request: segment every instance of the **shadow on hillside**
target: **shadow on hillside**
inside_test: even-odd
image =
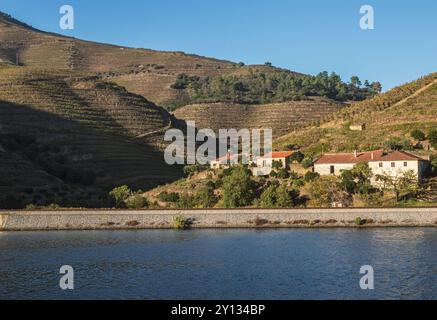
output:
[[[165,163],[163,153],[144,142],[139,141],[129,137],[105,132],[94,128],[89,124],[67,119],[51,113],[35,109],[29,106],[15,104],[0,100],[0,136],[8,136],[28,137],[35,142],[33,148],[27,146],[25,150],[20,150],[20,146],[2,146],[4,150],[0,152],[12,152],[32,162],[36,168],[45,170],[53,174],[55,163],[67,164],[72,167],[95,172],[96,177],[93,186],[105,190],[124,184],[128,185],[133,189],[147,190],[161,184],[173,181],[182,176],[182,171],[180,167],[170,166]],[[80,184],[80,181],[66,179],[68,184]],[[57,150],[57,157],[52,157],[53,150]],[[25,185],[27,177],[20,177]],[[32,187],[30,180],[28,187]]]

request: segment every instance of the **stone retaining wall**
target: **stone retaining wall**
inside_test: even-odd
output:
[[[268,209],[204,210],[102,210],[46,211],[0,211],[0,230],[6,231],[25,230],[71,230],[124,229],[160,229],[173,228],[172,217],[181,216],[192,221],[192,228],[260,228],[337,227],[358,227],[357,216],[361,221],[361,227],[404,226],[430,226],[437,227],[437,208],[403,208],[401,209]]]

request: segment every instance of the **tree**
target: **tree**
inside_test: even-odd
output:
[[[428,139],[432,147],[437,149],[437,130],[435,129],[431,130],[428,134]]]
[[[416,130],[411,131],[410,135],[412,135],[410,136],[416,140],[421,141],[425,140],[426,137],[424,132],[420,130],[416,129]]]
[[[313,164],[313,159],[309,157],[305,157],[301,162],[302,167],[306,169],[310,168]]]
[[[350,78],[350,82],[353,86],[358,88],[361,87],[362,84],[358,76],[353,76]]]
[[[223,196],[221,201],[221,205],[226,208],[234,208],[238,207],[247,206],[251,204],[254,194],[255,184],[251,177],[251,171],[241,166],[231,168],[231,173],[223,178]]]
[[[297,151],[295,152],[294,152],[290,158],[290,161],[295,161],[299,163],[303,162],[302,161],[305,157],[305,156],[301,151]]]
[[[351,171],[353,179],[356,181],[356,187],[358,192],[362,193],[366,193],[371,187],[371,183],[370,179],[372,178],[373,174],[373,173],[367,162],[361,162],[357,164],[356,164],[352,170]]]
[[[299,196],[298,192],[294,190],[290,191],[288,189],[286,184],[282,184],[277,188],[276,193],[276,207],[281,208],[288,208],[293,206],[294,204],[294,200]]]
[[[124,186],[117,187],[112,190],[109,193],[109,195],[114,201],[116,209],[124,206],[124,201],[129,197],[132,195],[132,191],[130,189],[127,185],[122,185]]]
[[[371,90],[375,93],[381,93],[382,91],[382,86],[380,82],[372,82],[371,86]]]
[[[148,199],[139,194],[137,194],[130,197],[126,200],[126,204],[127,208],[132,209],[140,209],[147,208],[149,205]]]
[[[347,203],[349,197],[347,193],[343,189],[338,178],[334,176],[322,176],[310,183],[308,190],[310,197],[310,202],[313,206],[320,207],[331,207],[333,202]]]
[[[262,208],[274,208],[276,205],[276,191],[277,187],[275,184],[271,184],[270,186],[265,189],[262,193],[260,197],[260,204]]]
[[[217,202],[217,198],[214,193],[214,189],[209,186],[202,186],[197,192],[195,196],[195,200],[197,208],[198,207],[205,208],[209,208],[214,206]]]
[[[402,196],[404,197],[410,195],[416,196],[419,190],[419,186],[417,176],[413,170],[409,170],[407,171],[398,172],[395,174],[391,174],[384,172],[375,176],[376,181],[380,183],[382,189],[392,191],[395,195],[397,203]]]

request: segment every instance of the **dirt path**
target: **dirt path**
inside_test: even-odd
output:
[[[415,92],[411,95],[392,105],[390,108],[399,106],[403,104],[408,101],[408,100],[417,96],[428,89],[432,86],[436,84],[437,84],[437,79],[427,85],[421,88]]]

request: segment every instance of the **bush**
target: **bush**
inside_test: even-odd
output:
[[[318,173],[310,171],[308,171],[305,175],[304,177],[304,181],[308,183],[309,182],[313,181],[314,180],[320,176]]]
[[[233,208],[246,206],[250,205],[253,199],[256,185],[254,181],[251,178],[251,174],[250,170],[240,166],[231,168],[231,173],[223,178],[223,195],[221,203],[223,207],[229,208]]]
[[[196,207],[207,208],[213,207],[217,202],[217,198],[214,193],[214,189],[207,186],[204,186],[198,190],[195,196],[195,199]]]
[[[359,226],[363,225],[363,219],[362,221],[361,217],[356,217],[355,219],[355,223],[358,227]]]
[[[132,194],[132,192],[128,186],[124,185],[119,187],[115,188],[109,192],[109,195],[113,200],[116,208],[119,208],[124,207],[124,201],[129,198]]]
[[[140,209],[147,208],[149,205],[149,203],[147,199],[141,195],[140,194],[136,194],[136,195],[130,197],[126,200],[126,204],[127,208],[132,209]]]
[[[400,138],[396,137],[397,138],[392,138],[384,142],[384,146],[386,149],[393,150],[410,150],[412,149],[412,145],[411,144],[408,140],[404,138]]]
[[[305,157],[305,156],[302,152],[298,151],[296,151],[296,153],[295,151],[291,157],[291,161],[295,161],[299,163],[303,162],[302,161]]]
[[[164,202],[168,202],[175,203],[179,201],[179,194],[175,192],[168,193],[167,191],[162,191],[158,196],[159,199]]]
[[[432,147],[437,149],[437,130],[431,130],[428,135],[428,139]]]
[[[177,207],[179,208],[186,209],[190,209],[195,208],[196,204],[194,196],[187,194],[183,194],[179,196],[179,199],[177,203]]]
[[[426,137],[424,132],[420,130],[416,129],[417,130],[414,130],[410,133],[411,137],[415,139],[416,140],[421,141],[425,140]]]
[[[302,167],[306,169],[310,168],[313,164],[313,159],[309,157],[305,157],[301,162]]]
[[[192,223],[191,219],[186,218],[182,216],[174,216],[172,219],[172,224],[173,228],[181,230],[189,229],[190,228]]]

